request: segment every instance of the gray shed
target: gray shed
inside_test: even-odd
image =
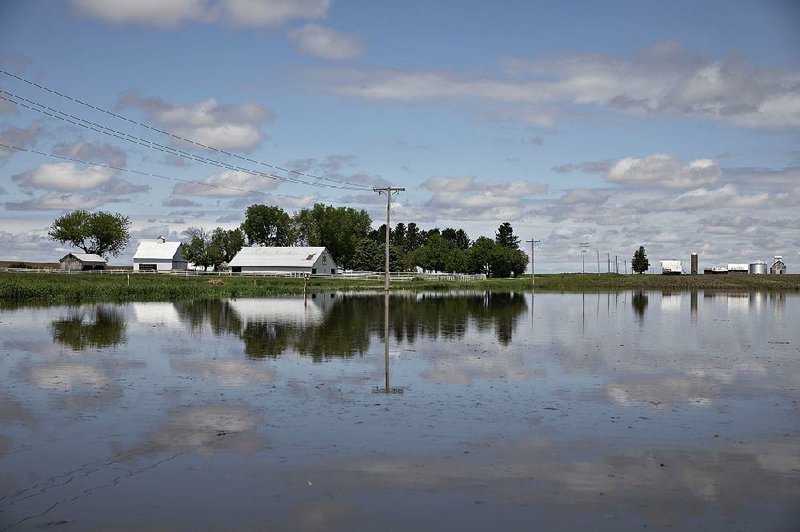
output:
[[[59,260],[61,270],[72,271],[80,271],[105,270],[107,266],[107,261],[103,257],[96,254],[78,253],[69,253]]]
[[[230,271],[238,273],[267,273],[310,274],[336,274],[339,270],[329,253],[324,247],[272,247],[254,246],[244,248],[229,262]]]

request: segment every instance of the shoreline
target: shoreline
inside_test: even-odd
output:
[[[91,302],[166,301],[290,295],[304,294],[303,278],[226,276],[130,275],[130,286],[126,275],[68,274],[54,273],[0,272],[0,303],[70,303]],[[630,291],[683,291],[706,290],[800,292],[800,274],[768,275],[692,275],[552,274],[536,274],[535,292],[561,292],[574,293]],[[511,292],[530,292],[532,288],[530,275],[517,278],[464,281],[417,279],[391,281],[390,290],[433,291],[445,292],[459,290]],[[306,289],[308,293],[340,290],[361,291],[382,290],[382,286],[373,279],[364,280],[320,278],[309,278]]]

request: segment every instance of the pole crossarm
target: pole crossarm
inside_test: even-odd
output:
[[[376,187],[372,190],[380,195],[385,193],[387,197],[387,213],[385,235],[385,278],[384,289],[387,293],[389,289],[389,255],[390,227],[390,219],[391,199],[392,195],[396,195],[400,192],[405,191],[405,187]]]

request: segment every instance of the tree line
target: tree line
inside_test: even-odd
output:
[[[366,211],[345,207],[336,207],[319,203],[309,208],[304,208],[291,215],[278,206],[255,204],[246,209],[243,223],[236,229],[191,227],[186,232],[183,253],[185,259],[199,266],[216,269],[229,262],[245,246],[317,246],[326,248],[341,269],[363,271],[380,271],[384,269],[385,253],[385,225],[372,230],[372,219]],[[473,241],[463,229],[447,227],[424,230],[412,223],[397,223],[390,231],[390,270],[395,271],[415,271],[418,267],[426,271],[484,274],[491,277],[508,277],[521,275],[527,267],[528,257],[519,247],[520,241],[509,222],[501,223],[492,239],[483,235]],[[81,249],[87,253],[118,256],[130,241],[130,219],[118,214],[77,210],[56,218],[48,234],[55,240]]]

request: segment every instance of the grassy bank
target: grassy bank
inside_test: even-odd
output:
[[[0,302],[40,302],[63,303],[86,301],[162,301],[303,294],[303,279],[292,278],[248,277],[222,277],[154,275],[129,275],[116,275],[0,272]],[[625,290],[727,290],[792,291],[800,290],[800,275],[732,275],[720,276],[708,275],[686,276],[589,274],[536,275],[536,291],[591,292]],[[462,282],[418,279],[392,282],[392,289],[430,290],[435,291],[464,290],[525,291],[532,289],[530,276],[517,279],[492,279]],[[309,279],[307,289],[311,291],[344,290],[361,290],[382,288],[381,282],[346,279]]]

